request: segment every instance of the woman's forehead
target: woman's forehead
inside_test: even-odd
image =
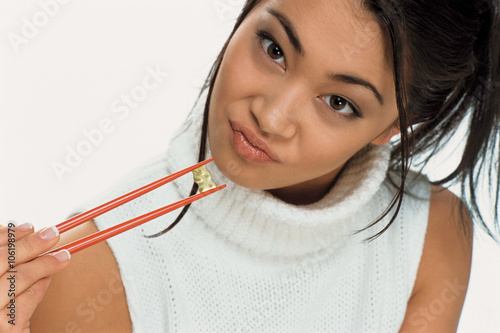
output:
[[[302,51],[304,57],[321,66],[323,70],[334,72],[341,65],[343,71],[361,74],[365,77],[369,77],[371,82],[375,81],[382,90],[393,90],[394,86],[392,66],[392,52],[388,49],[389,45],[386,33],[378,21],[376,16],[363,7],[360,2],[349,0],[317,0],[313,1],[293,0],[265,0],[260,2],[254,10],[258,20],[271,22],[282,31],[286,31],[284,20],[293,32]]]
[[[348,22],[350,27],[356,30],[365,30],[368,24],[372,30],[381,29],[375,14],[368,10],[366,5],[366,1],[352,0],[316,0],[312,1],[296,0],[262,0],[255,6],[261,10],[268,8],[274,8],[279,9],[297,20],[296,25],[308,25],[315,24],[326,25],[331,28],[332,23],[339,22]]]
[[[330,40],[334,45],[350,46],[350,48],[357,48],[360,52],[364,49],[378,48],[385,49],[384,31],[375,14],[369,11],[357,1],[347,0],[317,0],[313,1],[293,0],[264,0],[259,3],[256,9],[262,16],[271,17],[270,11],[282,13],[295,28],[296,34],[305,36],[300,39],[312,46],[321,43],[323,47],[328,47]],[[352,53],[361,53],[351,49]]]

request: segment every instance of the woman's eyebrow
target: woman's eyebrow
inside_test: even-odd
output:
[[[376,88],[369,82],[361,78],[354,76],[345,74],[341,74],[327,73],[327,78],[332,79],[330,80],[338,81],[350,84],[360,85],[365,87],[372,91],[374,94],[380,105],[384,105],[384,101],[382,96]]]
[[[272,8],[266,8],[266,11],[273,16],[279,21],[286,33],[290,42],[294,48],[296,52],[303,56],[305,55],[305,51],[297,35],[295,28],[291,22],[284,13]],[[383,97],[373,84],[366,80],[358,77],[346,74],[341,74],[327,73],[326,77],[334,81],[338,81],[350,84],[360,85],[372,91],[377,99],[382,106],[384,103]]]
[[[303,56],[305,55],[305,52],[298,38],[292,23],[290,21],[285,15],[277,10],[270,8],[266,8],[266,11],[273,16],[278,19],[286,33],[291,43],[297,52]]]

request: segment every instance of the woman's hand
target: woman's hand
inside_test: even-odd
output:
[[[0,229],[0,332],[20,332],[25,333],[30,331],[30,318],[47,291],[50,281],[50,275],[65,269],[69,265],[70,253],[64,250],[37,258],[41,254],[49,250],[59,242],[59,233],[55,227],[45,228],[35,233],[32,225],[28,223],[15,227],[13,223],[9,223],[9,225]]]

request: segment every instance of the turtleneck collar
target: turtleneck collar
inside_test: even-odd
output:
[[[389,147],[368,145],[349,160],[332,189],[320,200],[312,204],[300,206],[291,205],[276,198],[266,191],[244,188],[232,182],[219,171],[214,162],[207,166],[216,184],[228,184],[227,188],[215,194],[198,201],[191,206],[190,213],[196,215],[201,222],[222,238],[247,251],[268,256],[301,257],[326,249],[333,249],[342,244],[354,231],[364,227],[378,217],[372,209],[367,209],[371,199],[375,196],[386,176],[390,154]],[[203,112],[207,95],[207,89],[200,97],[183,124],[170,143],[167,155],[172,172],[196,163],[198,154]],[[182,177],[174,182],[185,197],[193,182],[187,177]],[[210,149],[207,149],[207,158],[211,156]]]

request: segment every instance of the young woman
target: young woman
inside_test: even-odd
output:
[[[473,220],[485,227],[475,196],[476,183],[484,172],[497,185],[498,177],[490,172],[498,157],[499,69],[498,1],[350,1],[248,0],[233,31],[220,54],[194,108],[169,145],[168,152],[146,164],[104,197],[110,198],[213,155],[216,165],[209,165],[216,183],[227,183],[229,187],[186,208],[173,223],[182,222],[166,234],[173,219],[167,216],[78,253],[70,261],[64,252],[27,262],[59,243],[65,243],[184,197],[198,189],[185,177],[59,237],[51,227],[35,234],[31,228],[17,228],[19,285],[17,324],[15,328],[2,321],[1,329],[22,332],[96,331],[137,332],[276,332],[456,332],[469,278]],[[464,120],[468,125],[465,149],[457,169],[438,183],[443,184],[456,180],[464,184],[463,202],[441,187],[433,186],[418,171],[409,171],[412,160],[428,161]],[[0,295],[2,314],[8,314],[8,297]],[[0,286],[7,286],[8,266],[4,264]],[[6,229],[2,229],[2,246],[6,246]]]

